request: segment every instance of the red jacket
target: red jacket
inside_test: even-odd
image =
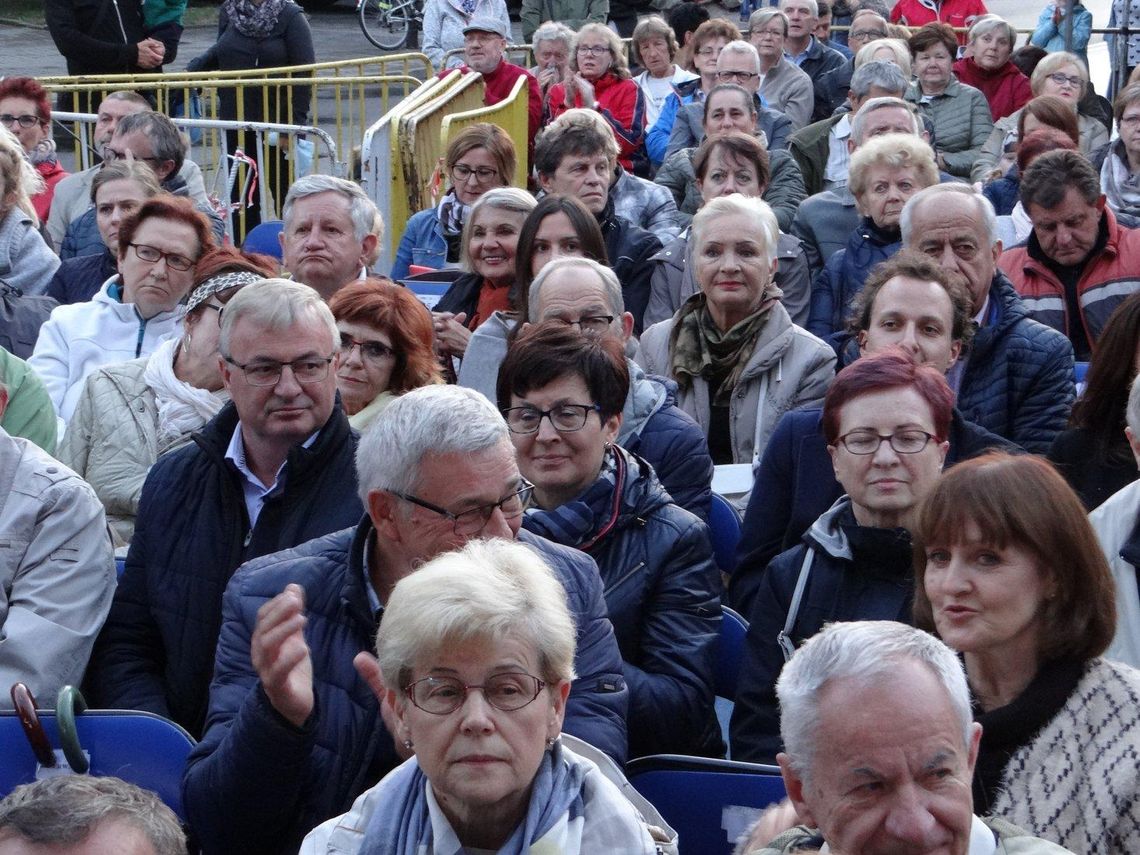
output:
[[[593,83],[598,110],[611,126],[619,146],[619,161],[626,170],[632,172],[632,156],[642,144],[645,131],[645,105],[643,92],[632,79],[619,79],[611,72],[607,72]],[[564,84],[557,84],[551,87],[547,101],[549,114],[548,121],[555,119],[569,108],[565,107]],[[577,108],[594,106],[582,103],[580,95],[576,93],[573,107]]]
[[[908,0],[898,0],[890,15],[891,22],[914,28],[918,28],[928,23],[939,21],[958,29],[968,29],[978,17],[989,13],[982,0]],[[966,45],[966,33],[959,33],[958,38],[961,45]]]
[[[528,164],[529,154],[533,149],[533,141],[539,129],[542,116],[542,96],[536,79],[528,70],[508,62],[504,58],[492,73],[483,76],[485,88],[484,101],[485,106],[491,106],[504,100],[509,96],[518,77],[525,77],[528,82],[528,126],[530,143],[528,147]],[[458,70],[464,74],[473,72],[467,65],[461,65]],[[436,77],[443,77],[453,69],[444,69],[438,73]]]
[[[35,168],[46,184],[44,191],[31,197],[32,204],[41,224],[46,223],[54,193],[55,185],[70,174],[56,161],[38,163]]]
[[[982,91],[990,106],[992,118],[996,121],[1019,110],[1033,97],[1029,79],[1013,63],[1008,61],[996,71],[987,71],[976,64],[973,58],[968,57],[956,62],[953,66],[953,70],[960,82],[974,87]]]
[[[1122,228],[1117,222],[1112,210],[1105,207],[1108,234],[1105,248],[1087,263],[1077,284],[1078,300],[1081,310],[1081,321],[1094,348],[1108,319],[1121,302],[1140,289],[1140,230]],[[1046,265],[1030,256],[1027,244],[1004,251],[998,264],[1010,279],[1026,307],[1031,318],[1069,335],[1071,319],[1067,317],[1063,285]]]

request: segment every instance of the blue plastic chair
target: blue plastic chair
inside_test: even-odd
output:
[[[680,855],[730,855],[736,840],[760,811],[787,795],[777,766],[665,754],[638,758],[625,765],[626,776],[635,789],[651,802],[678,833]]]
[[[714,685],[716,695],[734,701],[737,688],[738,677],[742,662],[745,640],[749,626],[748,621],[730,607],[722,605],[722,618],[720,632],[717,642],[714,664]]]
[[[125,571],[125,557],[116,557],[115,560],[116,565],[117,579],[121,580],[123,575]]]
[[[711,508],[708,523],[715,561],[722,573],[731,574],[735,568],[736,549],[741,536],[742,529],[740,516],[730,502],[718,493],[713,492]]]
[[[153,713],[119,710],[88,710],[74,717],[79,746],[89,759],[88,774],[99,776],[116,776],[156,793],[182,820],[186,819],[181,799],[181,780],[188,756],[196,741],[179,725]],[[0,711],[0,799],[19,785],[35,781],[39,761],[17,713],[13,711]],[[46,741],[41,751],[53,748],[57,767],[67,770],[70,764],[62,752],[61,731],[55,710],[35,710]]]
[[[247,233],[241,247],[243,251],[261,253],[273,257],[279,261],[283,261],[283,251],[279,237],[283,230],[283,221],[279,220],[262,221]]]

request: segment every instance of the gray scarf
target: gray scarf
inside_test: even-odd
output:
[[[256,5],[250,0],[224,0],[222,8],[233,25],[243,36],[258,39],[267,37],[277,24],[278,18],[287,0],[266,0]]]
[[[1118,139],[1110,148],[1101,168],[1101,187],[1106,196],[1108,205],[1116,212],[1136,215],[1140,215],[1140,175],[1134,175],[1130,171],[1126,155],[1123,150],[1123,145]]]

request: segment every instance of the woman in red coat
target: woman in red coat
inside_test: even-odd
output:
[[[576,73],[565,82],[552,86],[547,101],[548,108],[547,124],[570,108],[592,108],[598,110],[611,126],[619,146],[619,160],[626,171],[633,171],[632,156],[642,145],[645,129],[645,106],[643,94],[631,78],[620,39],[604,24],[586,24],[577,34],[571,57],[571,68]]]
[[[1010,24],[997,15],[985,15],[978,19],[969,30],[966,57],[955,63],[953,69],[960,82],[981,90],[989,103],[994,121],[1015,112],[1033,97],[1029,79],[1010,61],[1016,32]]]
[[[0,82],[0,122],[15,135],[29,160],[44,181],[45,189],[30,198],[40,223],[46,223],[56,184],[69,174],[59,163],[51,133],[51,109],[47,92],[38,81],[30,77],[9,77]]]

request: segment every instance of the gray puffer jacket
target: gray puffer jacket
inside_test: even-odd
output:
[[[945,170],[956,177],[969,178],[973,166],[994,126],[988,102],[980,90],[960,82],[953,75],[943,93],[924,100],[917,82],[911,83],[904,96],[906,100],[916,104],[923,115],[930,120],[934,128],[933,142],[937,151],[942,157]]]
[[[754,350],[733,393],[730,404],[730,429],[734,463],[750,463],[762,453],[780,417],[790,409],[821,405],[827,388],[834,375],[836,358],[834,350],[819,338],[793,324],[784,307],[777,302],[760,334]],[[648,373],[673,378],[670,339],[675,317],[644,330],[637,360]],[[689,387],[679,389],[677,404],[699,423],[707,435],[710,422],[710,391],[707,379],[697,376]],[[696,294],[690,300],[704,300],[704,295]]]
[[[692,276],[691,266],[688,262],[688,230],[652,257],[653,268],[650,299],[644,317],[644,323],[648,326],[671,318],[683,302],[699,290]],[[795,324],[806,325],[810,304],[811,278],[806,252],[800,240],[781,231],[777,245],[778,266],[774,279],[783,292],[781,302]]]
[[[786,150],[769,150],[770,179],[762,198],[774,211],[781,231],[789,231],[799,204],[807,198],[806,190],[798,164]],[[683,225],[687,226],[703,202],[692,163],[697,148],[687,148],[668,156],[655,176],[655,182],[669,189],[677,203]]]

